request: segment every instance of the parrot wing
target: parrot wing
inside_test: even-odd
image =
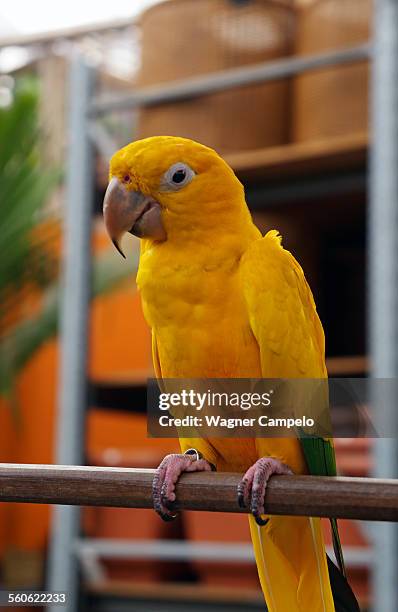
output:
[[[323,329],[317,313],[315,303],[301,267],[289,251],[285,250],[281,244],[281,237],[276,230],[272,230],[251,245],[242,260],[241,270],[243,289],[248,309],[250,324],[259,345],[263,377],[271,378],[306,378],[319,379],[328,378],[325,362],[325,342]],[[336,466],[332,439],[325,438],[304,438],[301,441],[309,472],[315,475],[336,475]]]
[[[250,324],[259,345],[263,377],[271,378],[327,378],[327,373],[325,362],[325,340],[322,325],[318,316],[312,293],[305,278],[303,270],[291,253],[282,247],[280,234],[275,230],[271,230],[262,238],[252,243],[242,259],[241,270],[243,289],[248,309]],[[336,465],[333,441],[329,438],[303,436],[299,439],[309,473],[315,475],[336,475]],[[331,519],[333,541],[336,557],[341,570],[345,574],[343,557],[336,519]]]
[[[327,378],[325,362],[325,343],[323,329],[316,311],[314,300],[301,268],[290,252],[284,249],[281,244],[281,237],[276,230],[271,230],[262,238],[252,243],[242,258],[241,270],[243,289],[248,309],[251,326],[260,348],[263,374],[270,378]]]

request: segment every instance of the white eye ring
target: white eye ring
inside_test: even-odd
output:
[[[195,175],[195,172],[186,164],[181,162],[177,162],[168,169],[164,175],[160,186],[161,190],[168,191],[176,191],[181,189],[191,182]]]

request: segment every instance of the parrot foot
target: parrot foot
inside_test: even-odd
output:
[[[271,476],[275,474],[280,475],[289,475],[293,474],[292,470],[285,464],[271,457],[263,457],[248,469],[238,486],[238,503],[241,508],[247,508],[250,504],[250,509],[258,525],[263,526],[269,521],[260,517],[265,513],[264,503],[265,493],[268,481]]]
[[[180,476],[183,472],[206,471],[211,471],[212,467],[205,459],[201,458],[198,452],[193,449],[189,449],[186,454],[171,454],[166,456],[162,461],[157,469],[154,477],[152,486],[154,509],[164,521],[172,521],[177,515],[172,512],[174,503],[176,499],[175,488],[177,482]]]

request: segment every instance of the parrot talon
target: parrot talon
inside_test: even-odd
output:
[[[241,508],[247,508],[250,504],[250,511],[259,527],[267,524],[269,520],[261,517],[265,514],[264,501],[267,484],[270,477],[275,474],[282,475],[291,475],[293,472],[288,466],[273,458],[269,457],[263,457],[248,469],[238,486],[237,492],[238,494],[238,503]]]
[[[269,521],[269,518],[265,519],[261,518],[261,515],[254,512],[252,512],[253,515],[258,526],[259,525],[261,527],[266,525]]]
[[[167,514],[159,511],[158,513],[164,522],[172,522],[177,516],[177,514]]]
[[[163,485],[160,497],[161,503],[167,510],[172,511],[170,512],[175,511],[176,502],[175,498],[174,500],[170,499],[166,496],[166,489],[165,485]]]
[[[166,456],[162,461],[156,471],[153,481],[152,488],[154,509],[164,521],[172,521],[177,515],[172,511],[175,511],[176,501],[175,488],[179,478],[183,472],[203,471],[211,471],[211,465],[204,459],[200,458],[199,452],[195,451],[195,453],[181,454],[171,454]]]
[[[247,481],[244,477],[238,486],[238,504],[240,508],[244,509],[248,507],[248,496],[246,495],[247,487]]]
[[[155,510],[164,521],[169,522],[176,518],[177,514],[172,512],[172,509],[165,505],[161,499],[157,497],[156,500],[154,497],[154,508]]]

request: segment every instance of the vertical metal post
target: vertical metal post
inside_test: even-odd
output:
[[[370,163],[370,197],[368,223],[369,229],[369,339],[373,378],[393,378],[398,376],[398,0],[376,0],[374,26],[374,54],[372,78],[372,145]],[[393,524],[376,524],[374,528],[375,561],[373,579],[374,610],[378,612],[396,612],[398,604],[398,526]],[[396,438],[380,438],[375,443],[374,474],[379,477],[398,478],[398,443]],[[374,384],[373,404],[375,408],[376,424],[381,432],[392,431],[391,436],[396,436],[398,427],[397,397],[383,398],[384,410],[377,412],[377,388]]]
[[[86,392],[88,307],[90,294],[90,270],[91,266],[90,243],[92,204],[92,157],[88,131],[87,111],[89,106],[93,83],[92,70],[77,56],[71,60],[69,90],[69,145],[67,166],[66,204],[64,214],[64,251],[63,288],[61,308],[61,339],[59,405],[56,440],[56,463],[69,465],[80,464],[84,461],[84,426],[86,402]],[[68,602],[67,611],[76,612],[78,603],[78,569],[73,550],[73,544],[79,534],[79,508],[71,506],[55,506],[52,518],[52,534],[48,570],[48,589],[67,592]],[[54,607],[54,612],[58,612],[58,607]]]

